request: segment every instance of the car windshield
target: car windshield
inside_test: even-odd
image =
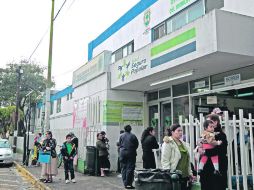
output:
[[[8,141],[0,141],[0,148],[10,148],[10,145]]]

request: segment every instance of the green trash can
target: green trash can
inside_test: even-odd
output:
[[[135,184],[135,188],[138,190],[181,190],[181,188],[180,181],[181,177],[180,173],[172,173],[168,170],[155,169],[153,170],[135,170],[134,176]]]

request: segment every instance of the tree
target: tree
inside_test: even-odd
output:
[[[38,92],[42,92],[45,90],[46,86],[46,79],[43,75],[45,68],[39,65],[37,62],[33,61],[29,61],[25,59],[22,59],[19,64],[15,61],[9,63],[5,69],[0,69],[0,106],[10,106],[15,105],[16,101],[16,96],[17,76],[17,72],[16,72],[18,67],[21,66],[23,73],[21,76],[20,89],[20,95],[19,108],[24,112],[24,108],[27,97],[25,96],[32,90],[38,93],[33,93],[32,99],[32,103],[36,101],[36,97],[39,95]]]
[[[0,134],[1,132],[4,136],[5,137],[7,131],[9,131],[10,134],[13,134],[14,128],[14,124],[15,110],[15,106],[7,106],[9,107],[0,108]],[[19,118],[21,122],[24,119],[24,115],[22,111],[20,109],[19,112]]]

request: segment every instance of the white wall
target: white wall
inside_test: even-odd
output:
[[[143,47],[151,42],[151,31],[145,34],[143,33],[145,32],[147,28],[152,28],[169,17],[169,9],[170,1],[168,0],[160,0],[155,3],[149,8],[151,12],[151,19],[150,23],[148,27],[145,27],[143,19],[144,15],[144,12],[139,15],[127,24],[101,44],[93,50],[93,57],[94,57],[100,53],[105,50],[108,50],[113,52],[125,45],[129,42],[133,40],[134,40],[134,51],[135,51]]]
[[[224,0],[224,6],[223,10],[224,10],[237,13],[254,17],[254,1],[252,0]]]

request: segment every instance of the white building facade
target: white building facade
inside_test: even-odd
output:
[[[190,113],[196,116],[200,113],[207,114],[215,107],[237,114],[239,109],[244,109],[244,113],[254,113],[254,42],[253,38],[254,28],[254,0],[241,1],[237,0],[142,0],[126,13],[117,21],[94,40],[89,43],[88,62],[73,73],[73,85],[67,90],[60,91],[53,99],[56,105],[58,99],[72,93],[72,99],[61,102],[62,109],[59,113],[53,112],[50,118],[51,130],[73,131],[80,129],[80,134],[82,138],[82,159],[85,159],[85,146],[95,145],[97,132],[105,130],[110,141],[110,156],[112,168],[116,170],[117,150],[116,143],[119,137],[119,132],[127,124],[131,124],[134,132],[139,139],[145,127],[150,126],[155,128],[158,142],[162,142],[165,128],[178,121],[179,116],[187,119]],[[139,149],[138,161],[141,161],[141,149]]]

